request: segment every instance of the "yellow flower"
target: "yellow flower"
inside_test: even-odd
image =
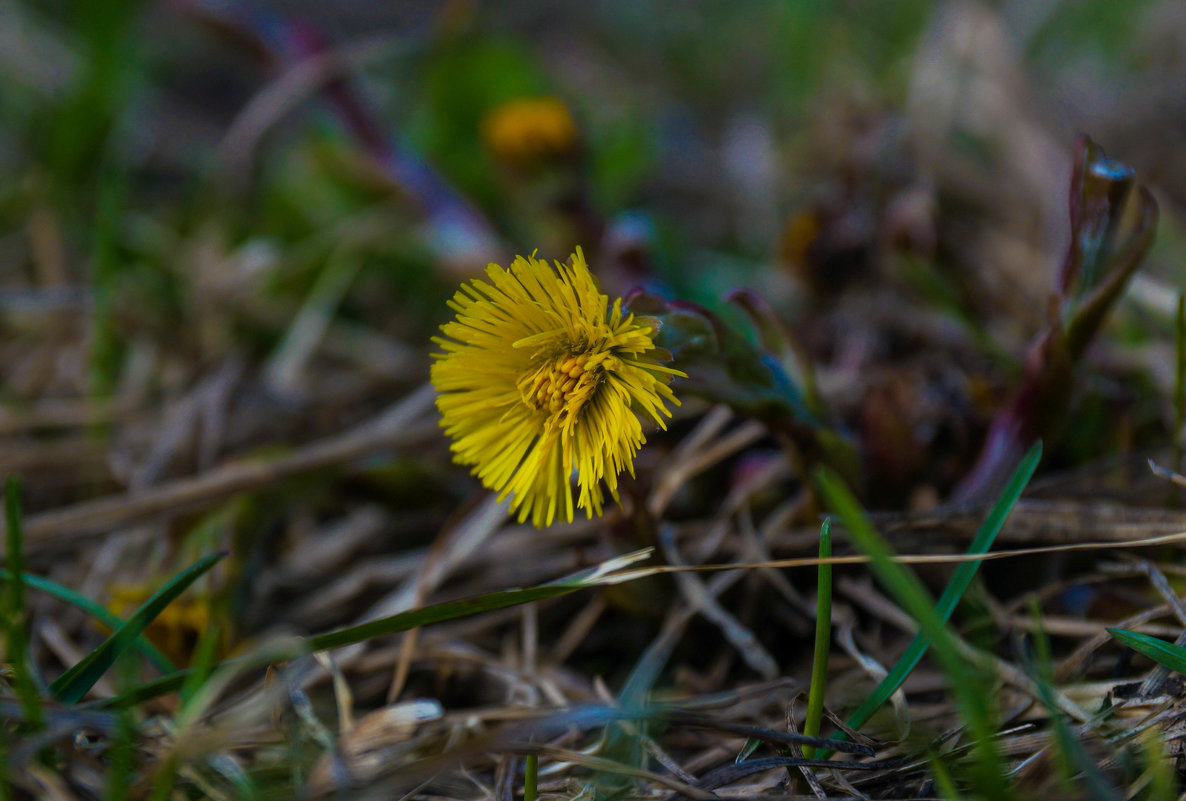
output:
[[[490,283],[478,278],[462,286],[449,304],[458,316],[441,327],[446,338],[433,338],[445,351],[437,354],[430,375],[438,393],[437,404],[457,462],[473,466],[473,473],[501,498],[513,493],[512,507],[521,523],[529,517],[536,526],[550,525],[558,515],[571,522],[573,518],[572,470],[577,470],[578,506],[591,517],[602,512],[603,484],[616,501],[618,476],[624,469],[633,475],[633,459],[645,439],[637,411],[665,429],[663,416],[671,417],[665,402],[679,404],[666,382],[683,372],[663,366],[653,342],[653,324],[623,313],[620,299],[608,304],[578,247],[567,265],[519,256],[508,270],[492,263],[485,271]]]
[[[543,159],[569,153],[577,144],[578,128],[566,104],[558,98],[551,97],[519,98],[506,102],[490,111],[483,120],[482,133],[487,147],[502,161],[521,166],[529,165]]]
[[[146,628],[145,634],[150,641],[164,652],[175,664],[188,665],[199,638],[212,622],[212,599],[207,596],[192,596],[187,594],[169,604]],[[119,583],[109,587],[110,599],[106,605],[107,609],[119,617],[124,617],[137,608],[155,592],[157,584],[146,582],[130,584]]]

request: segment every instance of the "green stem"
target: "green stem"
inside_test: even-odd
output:
[[[821,563],[818,570],[816,622],[813,663],[807,713],[803,729],[805,735],[815,737],[819,736],[827,679],[827,667],[831,637],[832,567],[831,563]],[[826,517],[821,526],[819,550],[819,559],[829,559],[832,554],[830,527],[831,519]],[[802,748],[805,759],[813,759],[816,749],[810,745]]]
[[[524,793],[524,801],[537,801],[538,795],[538,755],[534,754],[527,754],[525,762]]]

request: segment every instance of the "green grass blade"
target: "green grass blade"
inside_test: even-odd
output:
[[[1034,656],[1029,668],[1038,689],[1039,700],[1046,707],[1052,726],[1063,779],[1063,788],[1067,795],[1073,795],[1077,789],[1085,789],[1088,797],[1098,801],[1120,801],[1120,796],[1109,784],[1093,758],[1088,754],[1074,734],[1055,702],[1052,677],[1050,644],[1042,623],[1042,618],[1036,600],[1031,599],[1031,614],[1034,624]]]
[[[745,743],[736,756],[734,760],[735,764],[740,764],[747,760],[763,743],[755,738],[749,738]]]
[[[1005,768],[994,740],[995,731],[980,677],[973,675],[933,601],[915,574],[894,560],[892,551],[875,529],[853,495],[838,476],[826,468],[818,468],[813,475],[826,505],[841,518],[854,541],[871,558],[871,567],[886,590],[918,624],[921,630],[931,641],[940,664],[956,697],[975,744],[976,761],[973,766],[973,778],[976,792],[986,798],[1007,801],[1011,798]]]
[[[209,677],[216,662],[215,657],[218,646],[222,636],[220,627],[216,625],[210,625],[202,632],[194,649],[193,657],[190,663],[190,672],[179,693],[180,699],[180,708],[185,709],[196,692]]]
[[[531,588],[506,590],[425,607],[308,638],[307,643],[310,651],[319,651],[346,646],[388,634],[400,632],[413,628],[563,595],[574,591],[580,587],[555,584]]]
[[[1186,648],[1175,645],[1145,634],[1121,629],[1107,628],[1108,633],[1125,645],[1165,667],[1178,673],[1186,675]]]
[[[998,534],[1037,467],[1042,454],[1042,444],[1038,441],[1029,451],[1019,464],[967,550],[968,554],[982,554],[990,550]],[[859,729],[893,695],[921,660],[930,645],[930,638],[921,630],[915,637],[889,673],[846,721],[848,728]],[[943,622],[947,622],[979,568],[979,561],[968,561],[958,565],[934,608]],[[841,731],[834,734],[833,739],[843,739],[847,736]]]
[[[311,652],[347,646],[377,637],[422,626],[568,594],[592,584],[586,582],[582,573],[570,578],[529,588],[519,588],[495,592],[417,609],[308,638],[305,643]]]
[[[21,573],[21,580],[26,587],[36,589],[79,609],[114,631],[124,623],[122,619],[97,602],[65,586],[44,578],[25,573]],[[159,670],[164,673],[172,673],[176,668],[166,656],[141,635],[134,641],[134,646]],[[12,571],[0,567],[0,581],[7,582],[12,580]]]
[[[347,646],[385,635],[486,612],[569,594],[588,587],[617,582],[621,579],[613,575],[615,571],[649,555],[649,549],[609,560],[601,565],[551,582],[527,588],[515,588],[428,606],[357,625],[305,638],[293,653],[283,654],[271,653],[240,658],[261,666],[293,657],[302,652],[311,652]],[[144,684],[116,697],[104,701],[99,705],[119,707],[137,704],[181,688],[192,671],[180,670]],[[239,660],[229,660],[212,666],[213,670]]]
[[[152,793],[147,801],[167,801],[175,786],[179,760],[175,754],[168,754],[161,762],[152,780]],[[127,710],[124,714],[131,714]]]
[[[962,801],[962,797],[953,777],[939,754],[928,749],[927,755],[932,771],[932,777],[938,796],[945,801]]]
[[[56,679],[50,686],[50,692],[59,701],[70,705],[79,701],[111,666],[122,651],[135,640],[152,621],[181,593],[225,556],[225,552],[205,557],[175,576],[143,604],[101,645]]]
[[[24,585],[20,582],[10,582],[4,600],[4,617],[6,641],[6,659],[11,664],[14,675],[14,686],[25,718],[32,727],[40,729],[44,721],[40,696],[32,676],[32,667],[27,657],[27,645],[25,623]],[[4,492],[7,561],[14,571],[22,572],[24,563],[22,528],[22,516],[19,482],[13,477],[6,481]]]
[[[1176,761],[1169,751],[1165,736],[1159,728],[1152,728],[1145,731],[1141,738],[1141,751],[1147,774],[1150,778],[1149,787],[1146,797],[1147,801],[1176,801],[1179,797]]]
[[[134,778],[139,733],[133,710],[125,709],[117,713],[115,732],[104,757],[105,773],[105,783],[103,801],[123,801],[129,797]],[[114,670],[116,685],[121,688],[131,686],[135,680],[136,663],[126,651],[117,658]]]
[[[813,662],[807,712],[802,732],[807,736],[818,737],[822,716],[827,676],[827,666],[831,640],[832,568],[831,563],[821,563],[818,569],[816,623]],[[832,556],[831,519],[826,517],[821,525],[819,551],[821,561]],[[804,758],[813,759],[816,748],[804,745],[802,750]]]

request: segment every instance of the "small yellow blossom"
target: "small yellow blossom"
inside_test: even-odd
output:
[[[507,270],[493,263],[485,270],[490,282],[478,279],[462,286],[449,304],[458,316],[441,327],[446,338],[433,338],[443,349],[430,371],[444,430],[452,439],[456,462],[473,466],[473,473],[501,498],[513,493],[512,507],[521,523],[530,517],[535,526],[550,525],[558,515],[572,522],[574,507],[570,475],[577,470],[578,504],[591,517],[602,512],[603,484],[616,501],[618,476],[624,469],[633,475],[633,458],[645,441],[638,411],[665,429],[663,416],[671,417],[666,403],[679,404],[666,382],[682,372],[662,365],[653,342],[653,324],[623,313],[620,299],[608,304],[578,247],[567,265],[519,256]]]
[[[174,663],[183,665],[188,664],[194,648],[203,632],[212,624],[211,599],[207,596],[191,596],[187,595],[173,601],[151,622],[144,632],[148,639],[165,653]],[[119,583],[108,587],[110,599],[106,605],[108,610],[119,617],[124,617],[136,609],[155,592],[157,585],[146,583],[127,584]]]
[[[520,166],[530,165],[541,160],[567,154],[575,148],[578,140],[578,128],[566,104],[558,98],[552,97],[514,99],[496,107],[485,116],[482,126],[483,138],[487,147],[499,160]]]

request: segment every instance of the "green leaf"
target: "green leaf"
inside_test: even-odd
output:
[[[143,631],[163,610],[198,578],[209,570],[219,561],[227,555],[223,552],[205,557],[175,576],[143,604],[101,645],[61,675],[48,688],[55,699],[67,704],[73,704],[80,700],[112,665],[121,652],[137,638]]]
[[[830,425],[813,411],[804,392],[775,356],[758,347],[712,310],[688,301],[669,301],[659,295],[637,292],[629,296],[625,304],[629,313],[659,321],[659,329],[654,341],[655,346],[672,354],[674,362],[686,375],[673,383],[673,390],[696,395],[716,403],[725,403],[737,412],[762,422],[793,443],[806,463],[824,463],[859,484],[860,462],[854,442],[848,435]]]
[[[1121,629],[1107,628],[1108,633],[1125,645],[1165,667],[1178,673],[1186,675],[1186,648],[1159,639],[1145,634]]]
[[[1042,453],[1042,446],[1039,442],[1034,444],[1018,465],[1002,493],[981,526],[968,549],[968,554],[982,554],[988,552],[1039,463]],[[893,695],[917,665],[930,646],[931,640],[924,631],[919,631],[891,670],[846,722],[848,727],[858,730]],[[960,562],[934,609],[944,624],[949,619],[980,566],[980,561]],[[832,739],[843,739],[847,736],[842,731],[836,733]]]

